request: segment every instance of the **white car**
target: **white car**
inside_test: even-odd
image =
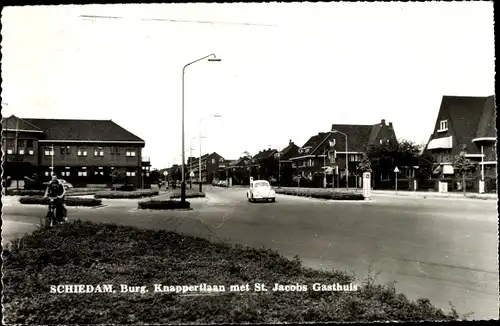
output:
[[[268,181],[264,180],[254,180],[256,181],[251,181],[249,189],[247,191],[247,198],[249,202],[253,202],[261,200],[262,201],[270,201],[275,202],[276,196],[275,192],[272,188]]]

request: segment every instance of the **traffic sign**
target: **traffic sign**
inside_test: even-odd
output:
[[[191,172],[190,175],[191,178],[194,177],[194,172]]]
[[[398,168],[399,167],[395,167],[394,171],[395,173],[399,173],[400,172]]]
[[[164,171],[163,175],[164,173],[164,176],[166,176],[168,175],[168,171]]]

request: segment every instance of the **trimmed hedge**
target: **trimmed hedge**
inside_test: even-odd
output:
[[[304,268],[298,258],[289,261],[275,251],[212,243],[199,238],[183,236],[173,232],[140,229],[126,226],[75,221],[45,230],[37,230],[3,249],[3,311],[6,324],[87,324],[90,320],[94,324],[194,324],[278,323],[401,321],[435,321],[456,320],[460,318],[453,308],[450,314],[436,308],[426,299],[411,302],[402,294],[398,294],[393,285],[378,285],[370,281],[358,284],[352,276],[340,271],[323,271]],[[226,286],[226,291],[215,295],[183,296],[178,293],[154,293],[154,284],[173,285],[197,285],[201,283]],[[50,293],[51,285],[67,285],[71,284],[96,285],[111,284],[116,293]],[[357,291],[312,291],[313,283],[344,285],[351,282],[359,286]],[[290,292],[271,292],[274,283],[307,285],[308,291]],[[121,293],[120,284],[147,286],[148,293]],[[250,284],[250,291],[231,292],[228,286]],[[270,291],[258,293],[254,291],[253,283],[264,283]]]
[[[355,193],[336,192],[331,189],[314,189],[300,188],[296,189],[292,188],[275,188],[275,192],[278,194],[306,197],[323,199],[336,200],[364,200],[363,194]]]
[[[182,203],[181,201],[175,200],[152,200],[154,199],[146,201],[142,201],[138,203],[138,208],[143,209],[155,209],[159,210],[166,209],[164,210],[171,209],[189,209],[190,207],[190,203],[186,201],[187,202]]]
[[[17,189],[8,189],[5,191],[5,195],[8,196],[43,196],[45,192],[44,190],[35,190]]]
[[[103,203],[100,199],[86,198],[70,197],[66,197],[65,202],[65,206],[84,206],[88,207],[99,206]],[[49,199],[42,196],[24,196],[19,199],[20,204],[38,204],[49,205]]]
[[[206,197],[205,193],[204,192],[200,192],[196,190],[192,189],[186,189],[186,198],[202,198]],[[181,198],[181,191],[180,189],[176,189],[174,190],[173,190],[170,196],[170,198]]]
[[[131,199],[149,197],[156,196],[160,193],[159,192],[158,190],[139,190],[135,191],[103,191],[97,192],[94,196],[94,198],[115,199]]]

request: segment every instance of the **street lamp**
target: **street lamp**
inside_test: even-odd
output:
[[[278,187],[280,187],[280,166],[281,166],[280,162],[281,152],[281,148],[279,146],[275,146],[269,145],[269,147],[276,147],[278,151]]]
[[[199,124],[199,137],[198,135],[199,141],[199,191],[202,192],[202,178],[201,169],[202,163],[201,165],[202,152],[202,148],[201,150],[202,143],[201,139],[206,137],[202,137],[201,133],[202,127],[202,121],[208,118],[219,118],[222,116],[221,115],[217,113],[206,116],[200,119]],[[207,176],[208,178],[208,173]]]
[[[348,183],[348,177],[349,173],[348,168],[348,144],[347,139],[348,139],[346,134],[335,129],[334,129],[330,132],[334,133],[338,133],[341,134],[345,136],[346,144],[345,148],[346,152],[346,188],[347,192],[349,190]]]
[[[222,60],[217,58],[215,54],[211,54],[203,57],[189,63],[184,66],[182,70],[182,129],[182,160],[183,162],[181,170],[182,170],[181,193],[181,202],[184,203],[186,198],[185,175],[184,167],[185,153],[185,138],[184,127],[185,129],[184,122],[185,119],[184,114],[184,93],[185,93],[184,89],[185,71],[187,67],[195,63],[203,60],[209,58],[208,61],[219,62]]]

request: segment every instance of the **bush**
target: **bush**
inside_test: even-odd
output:
[[[205,193],[204,192],[200,192],[196,190],[192,189],[186,189],[186,198],[202,198],[206,197]],[[180,189],[177,189],[173,190],[170,196],[170,198],[180,198],[181,196],[181,191]]]
[[[65,206],[81,206],[90,207],[102,205],[102,201],[99,199],[87,198],[67,197],[65,200]],[[24,196],[19,199],[20,204],[28,204],[49,205],[49,199],[42,196]]]
[[[3,251],[3,311],[6,324],[85,324],[90,320],[95,324],[201,324],[343,322],[449,320],[459,320],[457,312],[446,313],[434,307],[428,300],[410,301],[402,294],[397,294],[393,286],[356,283],[354,277],[343,272],[314,270],[303,267],[299,259],[288,260],[274,251],[213,243],[199,238],[183,236],[173,232],[148,230],[116,225],[76,221],[44,230],[38,230],[15,241]],[[226,286],[226,291],[218,295],[182,296],[177,293],[154,293],[153,284],[176,285],[197,285],[201,283]],[[50,294],[51,285],[64,285],[68,284],[112,284],[117,293]],[[298,292],[267,292],[254,295],[253,283],[266,283],[269,290],[276,284],[306,284],[309,290]],[[346,285],[351,282],[358,285],[358,291],[317,292],[312,290],[313,283]],[[120,293],[120,284],[147,285],[148,293]],[[250,284],[250,292],[230,293],[229,285]]]
[[[6,189],[6,195],[9,196],[43,196],[45,192],[44,190],[35,190],[15,189]]]
[[[275,191],[278,194],[290,195],[323,199],[336,200],[364,200],[363,194],[357,193],[353,193],[337,192],[330,189],[322,189],[292,188],[276,188]]]
[[[151,200],[147,201],[142,201],[138,203],[138,208],[143,209],[159,209],[157,210],[164,209],[189,209],[190,207],[190,203],[186,201],[187,202],[182,203],[181,201],[173,200]]]
[[[129,199],[156,196],[159,194],[159,190],[139,190],[135,191],[101,191],[97,192],[94,196],[95,198],[116,199]]]

